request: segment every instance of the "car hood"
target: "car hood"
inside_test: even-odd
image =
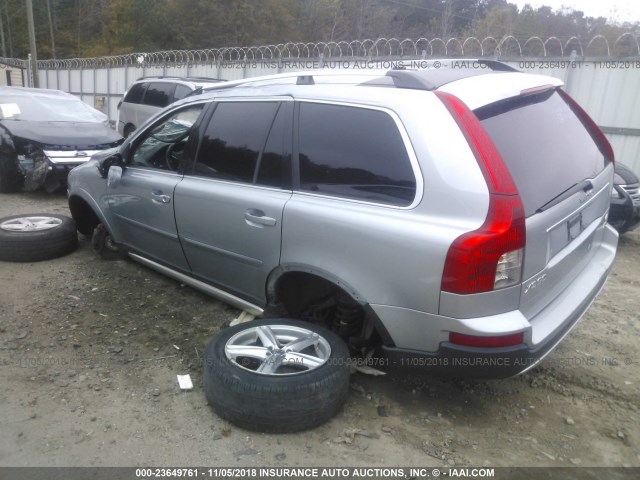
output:
[[[45,122],[17,121],[1,121],[0,124],[14,137],[36,142],[50,149],[58,149],[67,147],[77,149],[89,149],[104,148],[109,144],[113,144],[120,141],[124,138],[108,126],[99,123],[77,122]]]
[[[615,184],[620,185],[628,185],[635,184],[639,182],[639,180],[635,173],[627,166],[616,161],[615,166],[615,173],[614,180]]]

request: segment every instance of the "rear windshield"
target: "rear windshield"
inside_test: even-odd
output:
[[[554,89],[539,94],[509,99],[477,109],[475,113],[494,142],[508,167],[520,193],[527,217],[559,195],[585,179],[594,178],[605,168],[606,162],[596,143],[580,120],[569,106]]]

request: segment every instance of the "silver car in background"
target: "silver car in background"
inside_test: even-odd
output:
[[[311,72],[275,76],[230,84],[177,103],[162,112],[118,148],[99,155],[70,174],[69,208],[82,234],[101,233],[95,244],[107,242],[137,261],[264,318],[226,329],[211,341],[204,378],[208,399],[221,415],[249,428],[256,423],[283,432],[282,419],[292,415],[261,398],[253,408],[241,399],[257,384],[266,392],[302,389],[301,377],[317,392],[327,390],[327,398],[297,395],[298,425],[310,426],[324,420],[303,420],[321,410],[328,419],[346,395],[344,380],[334,380],[340,341],[349,345],[351,354],[370,358],[371,348],[386,354],[376,366],[464,376],[505,377],[526,371],[544,357],[575,325],[603,287],[614,260],[618,235],[607,223],[614,167],[611,145],[586,113],[564,92],[558,79],[517,72],[498,62],[477,61],[474,68],[357,73]]]

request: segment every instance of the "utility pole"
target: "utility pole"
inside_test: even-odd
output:
[[[35,34],[35,30],[33,12],[32,0],[26,0],[27,17],[30,48],[32,65],[31,69],[33,77],[33,87],[38,88],[39,86],[37,66],[37,56]]]
[[[54,30],[54,26],[53,22],[51,9],[50,0],[46,0],[48,16],[49,26],[51,41],[51,55],[54,60],[56,57],[55,41]]]
[[[7,57],[5,41],[4,23],[4,19],[2,6],[0,6],[0,35],[1,45],[2,57],[6,58]]]

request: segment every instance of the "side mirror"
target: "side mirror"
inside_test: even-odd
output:
[[[109,169],[107,179],[107,188],[115,187],[119,184],[123,171],[122,167],[117,165],[112,165]]]
[[[124,161],[122,156],[120,153],[116,153],[105,158],[99,161],[98,168],[102,178],[107,178],[111,167],[117,166],[120,167],[120,175],[122,172],[122,167],[124,167]]]

